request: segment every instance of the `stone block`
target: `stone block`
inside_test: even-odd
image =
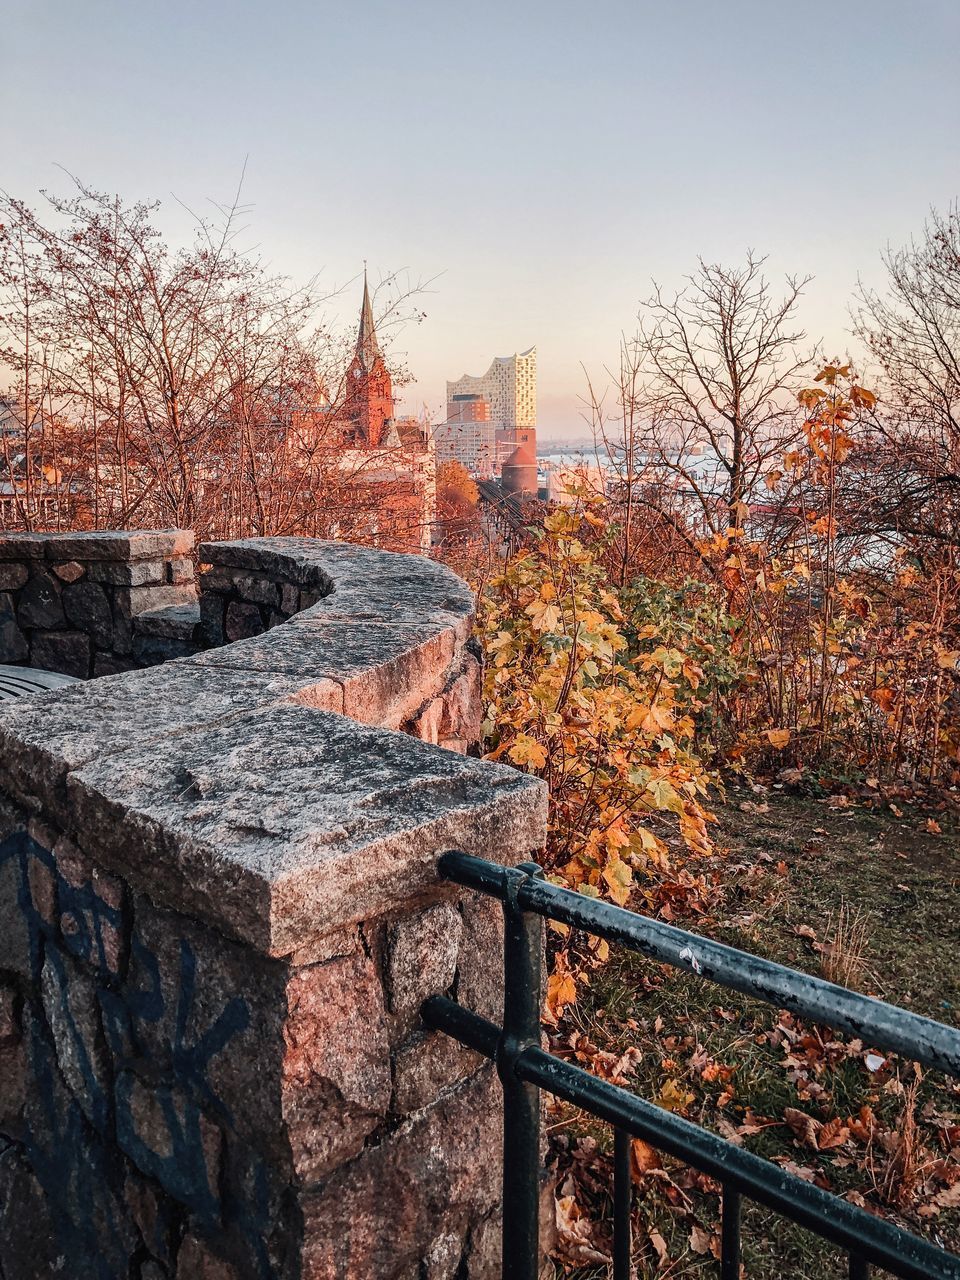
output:
[[[220,1128],[207,1117],[187,1091],[156,1080],[147,1081],[130,1071],[121,1071],[116,1078],[116,1125],[117,1141],[121,1149],[139,1170],[155,1180],[170,1196],[206,1221],[217,1223],[221,1213],[219,1184],[223,1149],[223,1137]]]
[[[33,909],[44,923],[52,929],[59,924],[59,912],[57,892],[57,882],[52,863],[52,855],[46,858],[40,850],[27,852],[27,877]]]
[[[454,674],[441,695],[442,714],[439,729],[439,737],[441,741],[449,739],[463,740],[471,744],[479,742],[481,734],[482,706],[482,674],[480,665],[472,654],[466,652],[462,655],[460,670]]]
[[[64,1080],[90,1123],[100,1132],[106,1131],[112,1112],[110,1067],[103,1038],[95,987],[91,975],[68,955],[48,946],[43,966],[41,986],[44,1011],[52,1033],[58,1064]]]
[[[280,612],[289,617],[299,611],[300,606],[300,602],[299,598],[300,594],[298,587],[294,583],[284,582],[281,587]]]
[[[237,574],[234,580],[236,590],[242,600],[267,606],[275,609],[279,607],[281,598],[281,590],[279,584],[264,575],[248,574]]]
[[[104,676],[113,675],[138,669],[138,665],[132,657],[124,657],[111,653],[96,652],[93,659],[92,677],[97,678]]]
[[[443,1033],[418,1031],[413,1033],[409,1040],[397,1050],[395,1057],[393,1110],[402,1115],[410,1115],[430,1105],[445,1091],[480,1068],[483,1059]]]
[[[126,561],[94,561],[88,565],[88,577],[93,581],[119,587],[137,587],[164,584],[164,562],[159,556],[145,559]]]
[[[231,1264],[220,1257],[202,1240],[191,1233],[185,1237],[179,1250],[176,1280],[243,1280],[239,1273]]]
[[[141,884],[153,898],[208,921],[272,955],[286,955],[309,939],[382,912],[384,902],[412,902],[436,885],[436,854],[450,846],[517,859],[543,843],[547,795],[543,783],[511,768],[461,757],[408,738],[305,707],[275,706],[93,761],[70,775],[67,785],[75,823],[103,866]],[[57,726],[45,724],[47,744]]]
[[[58,1276],[68,1277],[76,1259],[68,1259],[56,1231],[52,1209],[20,1146],[10,1145],[0,1153],[0,1274],[10,1280],[50,1280]],[[83,1274],[75,1269],[73,1275]]]
[[[195,542],[193,530],[167,530],[131,531],[93,531],[43,536],[47,558],[59,560],[66,559],[106,561],[126,561],[191,555]]]
[[[29,657],[29,647],[27,640],[17,622],[13,599],[9,593],[0,593],[0,664],[14,664],[23,662]]]
[[[12,533],[4,531],[0,536],[0,560],[30,560],[43,559],[46,553],[46,545],[49,535],[21,532]]]
[[[45,569],[37,567],[33,572],[27,583],[22,589],[18,602],[18,621],[21,628],[35,628],[49,630],[64,627],[65,619],[61,598],[61,585],[58,579]]]
[[[238,714],[309,693],[310,682],[292,677],[236,672],[213,672],[178,663],[169,666],[131,672],[56,691],[56,698],[20,699],[0,706],[0,787],[65,827],[75,827],[75,819],[66,800],[66,779],[70,770],[101,755],[113,755],[189,729],[224,721]]]
[[[141,1174],[127,1161],[123,1184],[123,1198],[143,1241],[153,1258],[159,1260],[163,1267],[172,1269],[175,1257],[179,1207],[151,1180]],[[155,1262],[142,1266],[140,1280],[151,1274],[145,1267],[155,1267],[162,1280],[167,1280],[169,1272]]]
[[[129,607],[131,616],[174,606],[196,605],[197,601],[196,587],[192,584],[174,585],[165,585],[132,587],[129,592]]]
[[[453,984],[463,930],[461,914],[447,902],[441,902],[396,923],[388,930],[387,978],[391,1011],[405,1021],[418,1016],[420,1007],[429,996],[446,993]]]
[[[302,1280],[331,1280],[336,1277],[397,1277],[405,1267],[421,1262],[428,1243],[452,1235],[466,1242],[470,1225],[490,1215],[498,1200],[500,1175],[499,1125],[489,1123],[500,1107],[499,1087],[492,1069],[488,1067],[357,1157],[315,1190],[307,1190],[301,1197],[304,1225]]]
[[[139,1055],[192,1091],[199,1088],[226,1128],[243,1139],[258,1141],[279,1160],[287,1149],[282,1133],[281,1082],[284,1047],[282,1026],[286,1011],[286,967],[264,958],[185,917],[158,909],[146,897],[135,898],[130,966],[120,994],[130,1013],[131,1031]],[[189,1140],[196,1147],[196,1133]]]
[[[164,637],[186,641],[191,641],[195,630],[200,622],[200,609],[196,602],[183,605],[174,605],[144,612],[135,616],[133,620],[134,634]]]
[[[27,581],[29,577],[29,570],[26,563],[8,562],[0,561],[0,591],[12,591],[21,588]]]
[[[0,842],[0,970],[6,970],[27,979],[32,978],[34,948],[29,917],[22,907],[29,893],[27,878],[28,843],[25,829],[8,833]]]
[[[89,675],[91,662],[91,641],[89,636],[80,631],[35,632],[31,642],[30,661],[33,666],[84,679]]]
[[[63,583],[74,583],[83,578],[87,571],[84,565],[76,561],[67,561],[59,563],[53,563],[52,568],[54,573]]]
[[[451,631],[438,627],[390,626],[378,623],[302,622],[297,614],[288,625],[259,636],[197,655],[191,660],[206,666],[280,672],[334,680],[344,688],[344,714],[363,723],[399,728],[431,697],[443,691],[454,655],[455,641]],[[228,639],[230,610],[254,608],[238,604],[228,606]]]
[[[503,961],[504,925],[502,905],[497,901],[479,893],[466,893],[463,898],[462,911],[464,930],[458,961],[456,988],[456,999],[465,1007],[498,1024],[503,1020]]]
[[[76,1098],[64,1082],[47,1027],[32,1014],[24,1019],[24,1035],[31,1077],[44,1083],[42,1089],[30,1089],[24,1111],[25,1140],[34,1172],[54,1213],[60,1245],[70,1260],[69,1274],[80,1276],[126,1276],[139,1239],[134,1222],[119,1195],[115,1177],[117,1153],[91,1129]]]
[[[100,648],[107,648],[111,645],[113,636],[113,620],[111,606],[103,587],[95,582],[75,582],[65,586],[62,591],[63,610],[70,624],[89,635]]]
[[[225,609],[224,598],[216,592],[203,590],[199,598],[200,618],[200,643],[206,647],[217,647],[225,643],[224,619]]]
[[[260,610],[256,605],[233,600],[226,605],[224,629],[227,641],[233,642],[260,635],[265,629]]]
[[[194,564],[192,559],[185,557],[171,559],[165,562],[165,580],[170,583],[180,585],[195,582]]]
[[[371,960],[362,955],[344,957],[293,972],[286,988],[287,1012],[283,1033],[286,1048],[283,1070],[283,1114],[297,1176],[306,1183],[315,1181],[362,1150],[365,1137],[379,1125],[388,1109],[391,1091],[389,1056],[381,986]]]
[[[26,1063],[20,1021],[20,997],[15,987],[6,983],[0,983],[0,1134],[19,1136],[21,1129],[21,1117],[27,1090]]]
[[[171,638],[162,636],[137,634],[135,629],[132,652],[133,657],[140,666],[146,667],[155,666],[175,659],[187,657],[196,651],[192,640]]]

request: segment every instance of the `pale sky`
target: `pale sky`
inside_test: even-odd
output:
[[[436,282],[422,303],[428,318],[401,339],[418,384],[406,390],[401,411],[442,411],[445,379],[484,371],[493,356],[538,346],[541,437],[581,434],[582,361],[596,374],[615,359],[619,333],[631,327],[651,277],[672,286],[703,257],[738,262],[748,247],[769,254],[769,274],[814,274],[802,311],[809,332],[840,354],[848,343],[848,302],[858,274],[879,280],[879,250],[918,231],[931,204],[944,207],[960,193],[960,0],[805,0],[797,5],[765,0],[529,0],[466,6],[432,0],[332,4],[324,0],[191,0],[5,0],[0,35],[0,187],[32,201],[40,188],[67,189],[59,164],[100,190],[196,205],[230,198],[246,158],[251,237],[277,270],[335,287],[356,276],[367,257],[372,276],[403,268]],[[183,235],[186,220],[174,204],[164,225]],[[343,300],[344,319],[360,305],[357,285]]]

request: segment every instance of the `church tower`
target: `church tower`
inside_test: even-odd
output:
[[[391,376],[378,346],[365,269],[364,276],[364,288],[356,350],[347,373],[344,416],[354,429],[354,443],[359,447],[376,448],[388,443],[388,437],[393,435],[392,426],[394,410]]]

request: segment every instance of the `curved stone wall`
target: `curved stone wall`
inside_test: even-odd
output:
[[[0,1273],[8,1280],[45,1273],[158,1280],[167,1277],[382,1277],[386,1280],[453,1280],[496,1273],[499,1121],[495,1077],[475,1056],[419,1025],[418,1010],[426,995],[448,991],[486,1015],[499,1017],[500,925],[495,906],[437,881],[436,855],[451,845],[502,861],[518,861],[544,842],[546,796],[540,782],[432,743],[464,748],[478,731],[478,668],[467,646],[474,602],[459,578],[429,561],[332,543],[258,540],[201,547],[202,638],[209,643],[257,611],[263,632],[147,669],[104,678],[0,708]]]

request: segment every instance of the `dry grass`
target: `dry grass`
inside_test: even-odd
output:
[[[820,949],[820,967],[822,975],[827,981],[853,989],[859,989],[866,974],[866,958],[870,926],[870,919],[863,911],[844,900],[836,913],[829,915],[824,933],[824,941]]]

